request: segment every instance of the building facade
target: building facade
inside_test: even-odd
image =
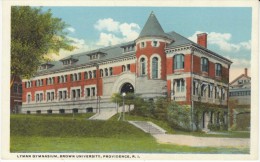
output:
[[[248,76],[248,71],[246,67],[244,70],[244,74],[242,74],[235,79],[231,82],[230,81],[229,92],[229,98],[230,117],[231,119],[229,125],[230,123],[231,128],[235,126],[235,129],[244,130],[249,130],[250,128],[250,123],[251,103],[251,77]]]
[[[14,76],[12,85],[10,89],[10,113],[19,113],[21,112],[22,104],[22,81],[20,77],[16,76]]]
[[[227,110],[229,73],[229,69],[232,62],[222,56],[207,49],[207,33],[198,34],[198,41],[195,43],[175,32],[164,32],[154,13],[152,12],[137,39],[130,42],[73,55],[58,61],[50,62],[43,64],[35,77],[28,80],[23,80],[24,93],[23,94],[23,113],[64,113],[97,111],[98,108],[103,109],[114,108],[115,104],[110,101],[111,96],[115,93],[130,92],[141,95],[144,98],[148,99],[160,97],[167,97],[170,99],[193,108],[194,102],[207,103],[215,105],[222,105],[223,109]],[[206,128],[210,118],[210,112],[204,112],[201,126]]]

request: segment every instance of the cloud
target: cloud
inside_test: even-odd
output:
[[[77,48],[72,51],[67,51],[62,49],[59,51],[59,55],[52,54],[52,57],[50,57],[54,60],[59,60],[65,57],[75,54],[87,51],[96,49],[97,48],[99,47],[95,45],[96,44],[86,42],[84,39],[80,39],[72,37],[67,37],[68,39],[73,41],[74,42],[70,45],[72,45],[76,47]]]
[[[100,31],[99,38],[97,42],[97,45],[102,46],[116,45],[117,44],[129,41],[131,41],[137,38],[139,34],[140,30],[140,26],[138,24],[132,23],[121,23],[112,19],[113,18],[105,18],[107,19],[102,19],[98,20],[94,26],[94,28]]]
[[[232,37],[233,36],[229,33],[225,33],[209,32],[208,35],[208,44],[210,45],[214,45],[218,46],[219,49],[224,51],[227,52],[237,52],[243,50],[251,50],[251,40],[244,42],[236,43],[238,44],[232,43],[230,42]],[[189,39],[195,42],[197,42],[197,34],[202,33],[206,33],[201,31],[196,31],[192,36],[187,39]]]
[[[76,32],[75,31],[75,28],[71,27],[69,27],[66,29],[72,33]]]
[[[117,32],[119,28],[119,24],[120,24],[119,22],[115,21],[111,18],[105,18],[107,19],[102,19],[98,20],[96,24],[94,25],[95,29],[99,30],[100,31],[104,31],[102,30],[112,32]]]

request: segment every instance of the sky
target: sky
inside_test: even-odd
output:
[[[59,56],[53,56],[53,58],[57,60],[72,54],[78,53],[124,42],[135,40],[141,31],[151,12],[153,11],[165,32],[169,32],[174,31],[195,42],[196,42],[196,34],[204,32],[208,33],[208,49],[209,49],[229,59],[233,62],[230,69],[230,82],[244,72],[244,68],[248,68],[250,76],[251,46],[252,12],[251,7],[68,7],[49,7],[51,6],[41,8],[45,11],[50,9],[54,17],[60,18],[70,25],[65,29],[68,33],[68,38],[74,41],[74,45],[78,48],[72,52],[70,52],[61,50]]]

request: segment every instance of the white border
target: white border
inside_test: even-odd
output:
[[[214,155],[208,154],[160,154],[140,154],[141,159],[152,160],[156,159],[165,160],[173,159],[186,160],[192,160],[197,159],[204,160],[208,159],[223,160],[250,160],[258,158],[258,140],[259,136],[258,132],[259,124],[259,119],[258,117],[259,111],[258,107],[259,103],[258,99],[259,97],[258,85],[259,73],[258,63],[259,59],[258,52],[258,40],[259,12],[258,14],[259,5],[257,0],[227,0],[223,1],[215,0],[210,1],[206,0],[194,1],[196,0],[166,0],[162,1],[156,0],[151,1],[139,0],[140,1],[133,0],[121,1],[117,0],[109,1],[99,0],[101,1],[88,0],[82,1],[78,0],[70,1],[63,0],[63,1],[58,0],[54,1],[48,0],[43,1],[41,0],[23,0],[19,1],[3,0],[3,11],[2,9],[3,17],[2,21],[3,27],[3,35],[4,41],[2,41],[2,47],[10,47],[10,5],[18,5],[45,6],[68,6],[108,6],[146,6],[167,7],[171,6],[180,7],[187,6],[198,7],[246,7],[252,7],[252,49],[251,68],[253,76],[252,77],[252,99],[251,103],[252,107],[252,113],[251,120],[253,124],[251,126],[252,131],[251,136],[251,148],[250,155],[215,154]],[[9,145],[9,138],[10,134],[9,131],[10,117],[9,112],[10,92],[9,88],[10,78],[10,68],[9,70],[10,64],[10,48],[3,48],[2,53],[3,55],[1,65],[2,78],[1,83],[1,94],[6,94],[1,96],[1,105],[2,109],[1,122],[3,123],[1,129],[3,130],[1,136],[2,158],[7,159],[17,159],[16,154],[10,154],[8,149]]]

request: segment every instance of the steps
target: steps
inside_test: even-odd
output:
[[[154,134],[165,134],[166,132],[165,130],[153,123],[149,121],[127,121],[131,124],[142,130],[147,133],[149,133],[153,135]]]

